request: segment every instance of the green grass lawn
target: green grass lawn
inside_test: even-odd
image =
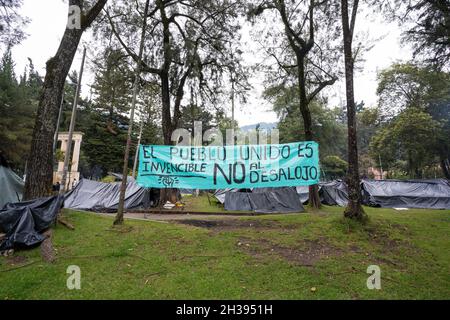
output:
[[[39,249],[16,252],[15,258],[0,257],[0,299],[240,299],[450,299],[450,211],[411,210],[406,211],[366,208],[371,220],[367,226],[363,227],[344,221],[341,207],[325,207],[321,212],[218,220],[196,227],[201,222],[191,221],[187,224],[127,220],[125,228],[111,229],[112,218],[83,212],[65,211],[66,218],[76,226],[75,232],[58,225],[54,232],[54,245],[57,252],[57,261],[51,265],[42,261]],[[68,290],[66,286],[68,265],[78,265],[81,269],[81,290]],[[369,290],[366,286],[368,265],[378,265],[381,269],[381,290]]]

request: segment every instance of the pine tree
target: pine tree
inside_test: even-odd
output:
[[[30,145],[35,113],[37,102],[39,96],[40,78],[39,74],[35,71],[31,61],[21,77],[21,81],[18,83],[14,69],[14,64],[10,48],[9,47],[1,59],[0,66],[0,115],[0,142],[0,153],[16,171],[20,172],[24,169]]]

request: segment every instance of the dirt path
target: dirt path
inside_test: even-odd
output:
[[[221,215],[207,215],[185,214],[146,214],[144,217],[144,213],[125,213],[125,218],[141,220],[156,221],[166,221],[189,220],[215,220],[219,219],[221,220],[234,219],[238,219],[242,216],[237,216],[229,215],[231,216]]]

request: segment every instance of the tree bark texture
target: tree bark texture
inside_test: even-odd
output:
[[[53,177],[53,141],[56,130],[60,103],[66,78],[77,50],[82,34],[92,24],[108,0],[98,0],[94,6],[87,13],[81,17],[81,29],[66,29],[57,52],[54,57],[48,60],[46,66],[46,75],[44,81],[42,93],[39,102],[33,133],[31,148],[28,161],[25,186],[24,199],[32,199],[50,195],[52,191]],[[83,9],[83,0],[69,0],[69,6],[76,5]]]
[[[305,132],[305,141],[313,141],[312,119],[310,110],[308,104],[309,106],[308,98],[306,93],[305,62],[305,58],[297,54],[298,68],[298,80],[300,96],[300,111],[302,116]],[[309,188],[309,204],[312,208],[319,209],[321,206],[321,204],[318,185],[310,185]]]
[[[353,30],[358,2],[359,1],[355,0],[353,10],[352,21],[349,21],[348,8],[348,0],[341,0],[344,50],[346,87],[347,112],[348,140],[348,169],[347,182],[349,197],[349,202],[344,212],[344,216],[350,218],[361,221],[367,218],[361,204],[362,202],[358,158],[357,138],[356,119],[356,109],[354,95],[354,63],[352,51]]]
[[[448,159],[442,159],[440,163],[442,171],[445,177],[450,180],[450,160]]]

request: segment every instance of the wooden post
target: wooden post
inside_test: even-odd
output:
[[[86,55],[86,47],[83,51],[83,56],[81,65],[79,77],[76,90],[73,106],[70,125],[66,152],[65,155],[63,171],[61,183],[60,192],[62,195],[66,190],[66,185],[67,175],[70,158],[72,145],[72,141],[73,133],[75,125],[76,117],[76,113],[80,92],[81,88],[81,84],[84,68],[85,59]],[[70,176],[69,181],[70,183]]]
[[[132,175],[133,179],[136,177],[137,161],[138,163],[139,150],[141,142],[143,129],[143,119],[141,119],[140,130],[140,132],[138,138],[138,143],[136,149],[134,162],[133,167]]]
[[[60,120],[61,118],[64,101],[64,90],[63,88],[63,92],[61,100],[60,106],[57,123],[56,129],[54,137],[53,151],[56,156],[57,143],[58,141],[58,136],[60,124]]]
[[[124,209],[124,205],[127,182],[128,172],[128,165],[130,149],[131,141],[131,137],[133,126],[133,121],[135,109],[139,87],[139,79],[142,67],[141,63],[144,49],[145,36],[147,24],[147,19],[149,7],[149,0],[147,0],[145,6],[143,17],[144,21],[143,20],[142,31],[137,64],[135,72],[135,76],[133,88],[133,92],[131,108],[126,147],[125,151],[123,169],[123,175],[120,192],[118,208],[117,214],[115,219],[114,224],[115,225],[123,224]]]

